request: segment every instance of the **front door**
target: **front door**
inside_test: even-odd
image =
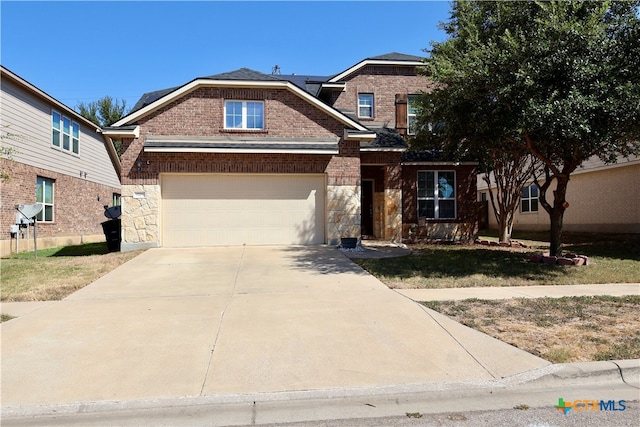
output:
[[[366,236],[373,237],[373,192],[374,182],[371,180],[363,180],[361,188],[361,207],[362,211],[361,216],[361,232],[362,236]]]

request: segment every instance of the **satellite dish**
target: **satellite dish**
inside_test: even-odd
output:
[[[120,217],[121,215],[121,206],[111,206],[113,207],[106,208],[104,213],[105,217],[109,218],[110,219],[116,219]]]
[[[27,218],[30,219],[34,217],[39,213],[41,212],[43,208],[43,204],[34,204],[30,205],[16,205],[16,209]]]

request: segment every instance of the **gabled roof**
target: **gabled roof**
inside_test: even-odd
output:
[[[253,81],[280,81],[284,79],[278,77],[280,76],[266,74],[247,68],[240,68],[240,69],[228,72],[207,76],[202,78],[216,80],[230,80]]]
[[[339,82],[350,75],[355,73],[365,66],[372,65],[420,66],[424,64],[424,58],[422,57],[394,52],[390,53],[364,59],[355,65],[329,79],[328,82],[331,83]]]
[[[269,75],[245,68],[236,70],[206,77],[197,78],[186,84],[178,87],[147,93],[136,104],[133,111],[112,125],[112,127],[119,127],[135,123],[138,119],[187,94],[201,87],[222,87],[276,89],[286,89],[327,113],[348,127],[366,132],[368,129],[360,123],[318,99],[315,95],[280,75]]]

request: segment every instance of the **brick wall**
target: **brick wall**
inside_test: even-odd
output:
[[[416,94],[420,91],[428,91],[432,84],[426,77],[417,75],[416,67],[382,66],[367,66],[360,70],[358,74],[346,78],[346,91],[337,93],[332,106],[339,109],[348,109],[357,112],[359,93],[374,93],[374,119],[361,119],[366,126],[368,120],[384,124],[394,129],[396,123],[395,94]]]
[[[199,172],[206,173],[219,172],[242,173],[320,173],[324,172],[332,156],[285,154],[143,153],[143,146],[147,135],[223,136],[240,134],[249,137],[316,138],[337,138],[343,136],[344,125],[301,98],[284,89],[234,89],[205,87],[196,90],[154,112],[140,120],[141,138],[123,141],[123,184],[157,184],[160,172]],[[255,131],[224,130],[224,99],[261,100],[265,102],[265,130]],[[355,157],[359,156],[357,143],[341,143],[340,156]],[[139,157],[143,161],[142,171],[137,171],[136,163]]]
[[[80,235],[103,234],[100,223],[107,220],[104,215],[104,205],[112,205],[113,193],[120,193],[120,189],[99,184],[83,179],[49,171],[20,163],[1,159],[2,167],[8,172],[10,179],[1,183],[0,234],[0,240],[10,239],[9,226],[15,223],[15,204],[34,204],[36,200],[36,181],[38,176],[54,180],[54,223],[38,223],[38,237],[49,237]]]

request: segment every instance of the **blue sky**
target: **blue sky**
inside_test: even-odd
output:
[[[284,74],[332,75],[341,72],[365,58],[395,51],[415,55],[426,55],[423,51],[432,40],[444,41],[445,33],[437,28],[438,23],[448,19],[449,3],[442,1],[389,2],[385,1],[260,2],[184,1],[107,1],[36,2],[3,0],[0,4],[1,30],[0,58],[2,65],[70,107],[108,95],[126,100],[131,108],[143,93],[184,84],[196,77],[211,75],[245,67],[269,74],[276,63]]]

